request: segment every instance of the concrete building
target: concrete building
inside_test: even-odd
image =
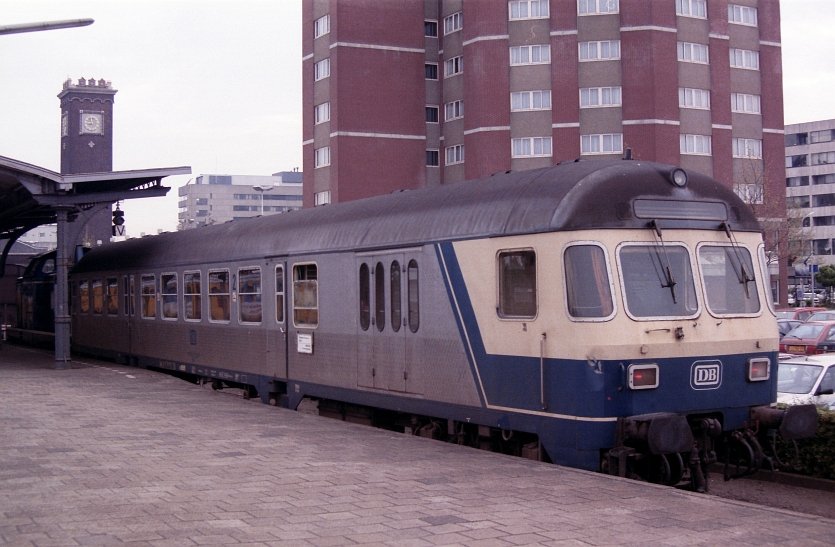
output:
[[[402,189],[424,187],[487,176],[498,171],[531,169],[581,157],[622,157],[629,148],[635,158],[678,164],[711,175],[736,189],[756,209],[759,217],[779,222],[785,214],[782,75],[779,0],[676,0],[648,2],[644,0],[431,0],[407,2],[380,2],[373,0],[303,0],[303,76],[305,207],[349,200]]]
[[[297,171],[286,171],[267,176],[227,175],[200,175],[179,189],[178,229],[188,229],[202,225],[226,222],[232,220],[264,215],[280,213],[302,207],[302,173]]]
[[[835,265],[835,187],[835,119],[788,125],[785,128],[785,146],[786,188],[789,233],[788,238],[795,261],[792,273],[798,276],[798,283],[808,279],[809,265]]]

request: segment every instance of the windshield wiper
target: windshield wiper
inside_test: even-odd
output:
[[[739,265],[739,271],[735,271],[739,281],[743,286],[746,298],[750,298],[748,283],[754,281],[754,277],[748,274],[741,256],[739,249],[740,246],[733,233],[728,222],[723,222],[721,225],[731,243],[736,258]]]
[[[652,220],[649,227],[653,228],[654,232],[657,236],[660,242],[660,246],[663,251],[665,264],[661,264],[661,263],[660,256],[656,250],[656,255],[659,259],[659,263],[662,267],[665,279],[662,282],[661,287],[670,289],[673,302],[675,305],[677,302],[675,291],[675,286],[677,283],[674,278],[670,266],[670,262],[664,242],[661,230],[656,220]]]

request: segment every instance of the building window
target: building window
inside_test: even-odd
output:
[[[436,149],[427,149],[426,152],[426,165],[435,167],[439,165],[439,151]]]
[[[314,206],[319,206],[326,205],[331,203],[331,193],[329,190],[327,191],[316,192],[314,195]]]
[[[438,65],[434,63],[425,63],[425,79],[430,80],[438,80]]]
[[[619,0],[578,0],[578,15],[591,15],[613,13],[619,13]]]
[[[550,63],[550,45],[531,45],[529,46],[516,46],[510,48],[510,65],[545,64]]]
[[[445,61],[445,77],[453,76],[459,74],[463,71],[463,56],[459,56]]]
[[[682,16],[692,17],[704,19],[707,17],[706,0],[676,0],[676,14]]]
[[[516,138],[512,139],[512,157],[516,158],[533,157],[550,157],[552,154],[552,137],[530,137],[528,138]]]
[[[446,148],[445,153],[445,165],[450,165],[459,164],[464,162],[464,145],[455,145]]]
[[[579,43],[579,60],[582,62],[590,61],[613,60],[620,59],[620,40],[610,40],[608,41],[592,41]]]
[[[438,37],[438,22],[435,20],[424,20],[424,27],[425,37]]]
[[[298,327],[316,327],[318,324],[318,269],[316,264],[296,264],[293,268],[293,292],[294,324]]]
[[[319,18],[314,21],[314,39],[329,33],[330,31],[330,18],[327,14]]]
[[[809,185],[809,176],[799,176],[797,177],[788,177],[786,180],[786,187],[800,187]],[[818,182],[816,181],[813,183],[818,184]]]
[[[509,18],[511,20],[534,19],[549,18],[549,0],[512,0],[508,2]]]
[[[535,91],[529,91],[515,92],[511,93],[511,111],[547,110],[551,109],[551,90],[537,90]]]
[[[162,319],[177,319],[178,315],[178,278],[176,273],[161,274],[161,279],[160,288],[162,304]]]
[[[704,64],[708,64],[709,62],[708,46],[703,44],[684,42],[677,42],[677,57],[678,61]]]
[[[323,79],[329,77],[330,73],[330,63],[329,58],[327,58],[314,64],[314,80],[318,81]]]
[[[733,23],[750,26],[757,26],[757,9],[752,7],[729,4],[728,7],[728,19],[729,23]]]
[[[786,197],[787,208],[810,208],[810,198],[807,194],[806,196]],[[808,220],[804,219],[803,223],[803,227],[809,227]]]
[[[329,145],[315,150],[315,158],[314,167],[317,168],[328,166],[330,165],[330,149]]]
[[[622,134],[592,134],[588,135],[581,135],[581,154],[604,154],[621,153],[623,149],[622,142]]]
[[[830,174],[816,175],[812,175],[812,184],[815,185],[827,184],[831,184],[835,183],[835,174],[829,173]],[[802,182],[794,185],[795,186],[799,186],[808,185],[808,177],[793,177],[787,180],[787,181],[795,178],[800,179],[806,179],[806,183],[804,185]]]
[[[503,318],[534,318],[537,313],[537,294],[536,255],[533,250],[520,250],[499,252],[498,257],[498,296],[499,302],[497,308],[498,315]]]
[[[330,106],[329,102],[325,102],[316,106],[314,110],[314,123],[318,124],[326,122],[330,120]]]
[[[785,134],[785,146],[789,147],[790,146],[806,145],[808,142],[808,133],[796,133],[792,134]]]
[[[760,204],[764,203],[764,188],[762,184],[756,183],[738,183],[734,185],[734,191],[746,204]]]
[[[757,51],[732,48],[729,50],[730,60],[730,66],[734,68],[740,68],[752,70],[759,70],[759,54]]]
[[[686,88],[679,88],[679,107],[684,108],[703,109],[710,110],[710,92],[704,89]]]
[[[819,131],[811,131],[809,134],[809,143],[816,143],[829,142],[833,140],[833,130],[823,130]]]
[[[762,159],[762,141],[757,139],[734,138],[732,142],[733,148],[733,157],[738,158],[747,158]]]
[[[811,160],[811,165],[824,165],[835,164],[835,151],[831,152],[812,153],[810,158]]]
[[[458,12],[444,18],[444,36],[458,31],[462,29],[463,25],[463,17],[462,12]]]
[[[761,114],[761,101],[759,95],[736,93],[731,93],[731,112],[742,113]]]
[[[156,291],[155,276],[151,274],[149,275],[141,275],[140,280],[141,306],[141,318],[156,318]]]
[[[199,321],[202,317],[201,273],[198,271],[193,271],[189,272],[185,272],[183,276],[184,286],[184,317],[186,321]]]
[[[445,104],[445,121],[450,121],[456,119],[462,118],[464,114],[463,100],[456,100]]]
[[[425,121],[428,123],[439,123],[439,106],[425,106]]]
[[[803,167],[808,165],[807,159],[807,155],[794,155],[786,157],[786,161],[785,168]]]
[[[680,154],[701,155],[711,155],[711,137],[705,135],[683,134],[680,137]]]
[[[609,107],[621,106],[622,102],[621,95],[623,88],[619,87],[580,88],[580,108]]]
[[[242,323],[261,323],[262,319],[261,286],[261,272],[260,267],[253,267],[249,268],[243,268],[238,270],[239,320]]]

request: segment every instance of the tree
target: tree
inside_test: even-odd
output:
[[[835,287],[835,266],[825,265],[820,267],[818,272],[815,277],[815,280],[818,285],[826,287],[831,291],[832,287]]]

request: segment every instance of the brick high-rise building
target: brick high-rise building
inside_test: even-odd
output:
[[[407,188],[417,188],[482,177],[499,171],[535,168],[581,157],[622,157],[628,147],[636,158],[677,164],[709,174],[735,188],[766,218],[785,217],[782,77],[779,0],[439,0],[384,2],[373,0],[303,0],[303,74],[305,206],[344,201]]]

